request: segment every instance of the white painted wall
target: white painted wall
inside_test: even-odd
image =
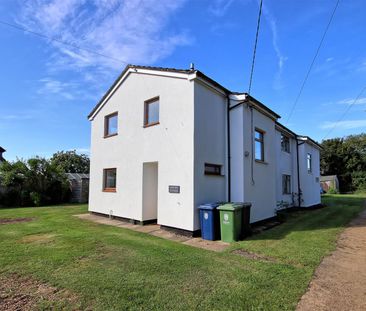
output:
[[[194,202],[193,193],[193,129],[194,115],[193,102],[194,94],[193,82],[183,79],[136,73],[131,73],[92,121],[91,150],[90,191],[89,210],[108,214],[111,209],[114,215],[139,220],[145,220],[142,213],[143,162],[158,162],[159,167],[158,200],[158,224],[190,230],[194,230],[193,211]],[[143,128],[144,106],[144,101],[156,96],[160,96],[160,125]],[[117,193],[102,192],[103,174],[103,168],[117,167]],[[104,116],[118,110],[118,135],[104,139]],[[179,185],[181,189],[181,194],[172,194],[168,192],[168,185]]]
[[[194,226],[195,230],[200,228],[198,206],[205,203],[223,201],[227,201],[227,128],[226,121],[227,101],[225,96],[211,89],[199,82],[194,82],[194,97],[195,101],[194,108],[194,124],[195,128],[194,133],[194,201],[195,209]],[[204,175],[204,169],[205,163],[217,164],[222,166],[222,176]]]
[[[158,215],[157,216],[158,200],[158,162],[143,163],[143,203],[142,220],[156,220]]]
[[[231,200],[235,202],[244,202],[244,122],[244,110],[243,105],[239,105],[230,111],[230,117],[231,157]],[[231,101],[231,106],[233,106],[239,102]]]
[[[253,107],[253,126],[251,119],[251,110],[246,103],[231,110],[231,133],[232,179],[232,201],[243,201],[252,203],[251,214],[251,223],[275,216],[276,200],[276,152],[275,121],[259,112]],[[264,131],[264,153],[265,163],[260,163],[254,160],[254,129],[256,127]],[[238,102],[232,101],[231,106],[233,106]]]
[[[320,181],[319,183],[320,175],[320,154],[319,149],[315,147],[311,143],[306,142],[299,146],[299,154],[300,176],[300,185],[302,192],[302,207],[307,207],[321,203],[320,186]],[[306,158],[308,152],[312,155],[312,172],[308,173],[307,169],[307,165]]]
[[[276,200],[276,174],[275,121],[259,112],[253,108],[253,128],[257,127],[265,132],[264,139],[264,155],[265,163],[260,163],[253,160],[253,175],[254,183],[253,185],[251,174],[251,166],[252,156],[251,145],[254,140],[251,127],[251,109],[247,105],[244,109],[244,150],[249,152],[250,156],[244,158],[244,201],[252,202],[251,217],[251,223],[275,216]]]
[[[291,205],[297,205],[296,197],[291,194],[283,194],[282,175],[291,175],[291,192],[296,194],[298,190],[297,185],[297,160],[296,139],[292,137],[285,133],[290,139],[290,153],[281,150],[281,135],[282,131],[276,129],[276,157],[277,161],[276,172],[276,198],[277,202],[283,201],[287,202]],[[293,198],[295,198],[295,202],[293,202]]]

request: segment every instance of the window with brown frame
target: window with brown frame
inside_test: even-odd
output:
[[[254,136],[255,142],[255,160],[264,162],[264,131],[257,129],[255,129],[255,138]]]
[[[147,127],[159,124],[159,104],[160,102],[159,97],[156,97],[145,101],[144,106],[144,127]]]
[[[116,192],[116,168],[109,168],[103,170],[103,191],[108,192]]]
[[[104,123],[104,135],[105,139],[107,137],[113,136],[118,134],[118,112],[116,112],[105,116]]]
[[[204,170],[205,175],[222,175],[221,172],[222,166],[220,165],[215,164],[205,163],[205,172]]]

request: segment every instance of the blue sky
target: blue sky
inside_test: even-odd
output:
[[[52,41],[0,24],[1,57],[0,94],[0,145],[7,149],[5,157],[11,160],[38,155],[47,157],[59,150],[75,149],[81,152],[88,152],[90,143],[90,125],[86,116],[122,70],[126,63],[183,68],[188,68],[191,61],[200,70],[233,91],[247,91],[258,8],[258,0],[64,0],[52,1],[30,0],[2,0],[0,4],[0,20],[21,26],[25,28],[112,57],[107,58]],[[365,20],[366,2],[362,0],[341,1],[302,95],[288,123],[287,118],[335,4],[336,0],[312,0],[304,1],[282,0],[264,0],[264,6],[252,90],[251,94],[281,115],[281,121],[298,133],[308,135],[319,141],[326,135],[366,84],[366,24]],[[366,131],[366,91],[331,133],[328,137],[343,136]]]

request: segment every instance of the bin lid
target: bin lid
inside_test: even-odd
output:
[[[199,209],[206,210],[211,210],[215,209],[223,203],[217,202],[213,202],[211,203],[206,203],[199,206]]]
[[[234,202],[230,202],[232,203],[227,203],[219,206],[217,209],[220,210],[233,211],[241,209],[244,207],[244,203]]]

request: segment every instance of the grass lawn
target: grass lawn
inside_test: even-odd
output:
[[[13,275],[28,276],[77,295],[80,309],[111,310],[139,309],[144,310],[209,310],[294,310],[299,299],[305,291],[315,269],[323,257],[334,249],[337,236],[344,226],[362,210],[366,195],[326,195],[323,199],[328,208],[291,214],[285,223],[245,241],[233,243],[230,249],[222,253],[216,253],[165,240],[143,233],[83,221],[73,216],[87,211],[86,205],[79,205],[56,207],[4,209],[0,210],[0,218],[29,217],[35,218],[29,222],[0,225],[0,278]],[[273,262],[249,259],[230,252],[236,249],[242,249],[273,258]],[[40,309],[55,308],[56,302],[46,300],[39,305]],[[73,309],[72,305],[64,302],[59,308]]]

